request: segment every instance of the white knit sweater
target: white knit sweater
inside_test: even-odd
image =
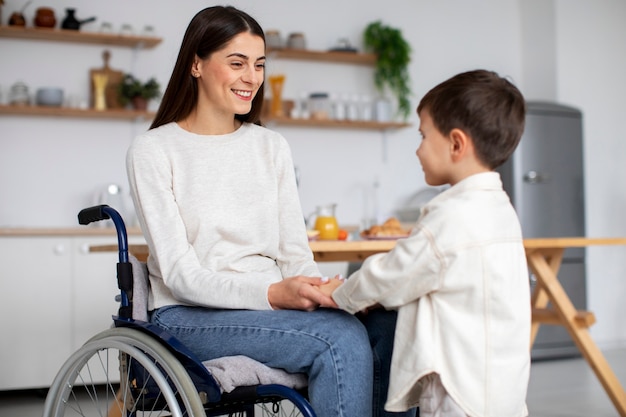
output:
[[[308,244],[289,145],[281,135],[260,126],[245,124],[231,134],[212,136],[194,134],[186,131],[174,122],[143,133],[134,140],[127,154],[127,168],[132,195],[139,220],[150,250],[149,264],[151,289],[148,308],[153,309],[172,304],[183,304],[232,309],[271,309],[267,295],[269,285],[287,277],[299,275],[320,276]]]

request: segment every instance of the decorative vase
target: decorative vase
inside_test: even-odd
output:
[[[25,18],[24,18],[23,14],[16,12],[14,12],[10,17],[8,23],[11,26],[25,26],[26,24]]]
[[[36,14],[34,20],[34,24],[36,27],[49,28],[54,28],[56,24],[56,18],[53,9],[44,7],[41,7],[36,10]]]
[[[135,110],[144,111],[148,110],[147,109],[148,104],[148,100],[143,97],[139,96],[135,96],[131,100],[132,105]]]
[[[108,81],[108,76],[105,74],[93,74],[94,96],[94,106],[95,110],[103,111],[107,109],[105,92]]]

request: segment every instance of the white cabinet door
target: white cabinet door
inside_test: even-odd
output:
[[[2,237],[0,241],[0,318],[2,335],[0,337],[0,389],[15,389],[45,387],[50,384],[63,363],[71,354],[70,339],[72,322],[71,317],[72,292],[71,279],[71,239],[62,237]]]

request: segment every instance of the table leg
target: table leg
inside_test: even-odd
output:
[[[543,309],[547,307],[549,301],[547,293],[540,283],[537,282],[533,291],[531,299],[531,304],[532,308]],[[538,333],[541,322],[534,320],[533,319],[531,327],[530,344],[530,348],[532,349]]]
[[[591,337],[586,327],[581,325],[576,322],[577,311],[559,282],[557,276],[558,268],[551,268],[547,258],[554,255],[556,250],[532,250],[527,252],[527,259],[530,267],[541,286],[541,290],[545,292],[553,308],[561,318],[561,324],[566,327],[570,335],[598,378],[620,415],[626,417],[626,394],[619,381],[601,352]]]
[[[535,276],[535,287],[532,294],[531,301],[531,305],[533,309],[545,309],[549,302],[548,294],[543,286],[542,280],[536,278],[536,274],[533,272]],[[555,250],[543,254],[551,269],[555,275],[558,273],[562,261],[564,250]],[[532,348],[538,332],[541,323],[537,320],[533,320],[531,328],[530,347]]]

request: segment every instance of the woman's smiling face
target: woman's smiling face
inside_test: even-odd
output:
[[[244,32],[237,35],[221,49],[213,53],[207,58],[203,60],[196,58],[192,71],[198,73],[199,105],[204,106],[215,113],[231,117],[235,114],[246,114],[250,112],[253,99],[264,81],[265,65],[265,45],[262,38],[248,32]]]

